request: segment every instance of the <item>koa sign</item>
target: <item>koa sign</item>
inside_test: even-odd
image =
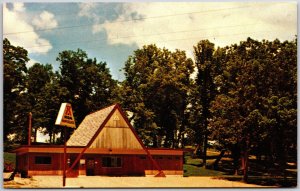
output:
[[[62,103],[56,120],[55,125],[64,126],[71,127],[69,128],[74,128],[76,127],[72,109],[71,104],[67,103]]]

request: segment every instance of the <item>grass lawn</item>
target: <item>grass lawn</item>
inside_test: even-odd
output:
[[[203,167],[199,167],[188,164],[185,164],[183,168],[184,168],[184,175],[185,177],[190,176],[221,176],[225,174],[225,173],[218,171],[207,169],[206,169]]]
[[[15,168],[16,162],[16,155],[13,153],[4,152],[3,157],[4,155],[4,163],[9,164],[13,165],[12,166],[12,168]]]
[[[185,161],[186,161],[183,167],[184,171],[184,176],[221,176],[225,174],[224,172],[208,169],[202,166],[202,159],[197,158],[193,159],[189,154],[186,154],[185,157]],[[219,153],[211,151],[213,152],[208,152],[208,157],[211,158],[218,155],[218,154]],[[214,159],[208,159],[207,162],[208,165],[213,163],[216,160]]]
[[[198,158],[192,158],[191,153],[185,153],[185,162],[183,166],[184,172],[184,177],[193,176],[209,176],[232,181],[242,181],[243,177],[240,171],[238,175],[234,175],[234,172],[232,163],[232,159],[225,155],[221,160],[219,164],[219,168],[217,170],[204,168],[202,164],[202,159]],[[287,169],[287,178],[285,181],[282,175],[270,174],[265,169],[265,164],[261,164],[253,157],[249,157],[250,161],[249,174],[248,183],[267,186],[290,187],[295,187],[297,184],[297,168],[295,164],[290,165],[294,168]],[[207,165],[210,166],[212,165],[219,154],[219,152],[213,151],[207,151]]]

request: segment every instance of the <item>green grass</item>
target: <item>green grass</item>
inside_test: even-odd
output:
[[[207,169],[203,167],[202,166],[202,159],[197,158],[193,159],[190,155],[185,155],[185,161],[186,161],[184,165],[183,166],[184,172],[184,176],[221,176],[225,173],[219,171]],[[214,161],[214,159],[210,160],[207,160],[207,163],[208,165],[213,163]]]
[[[185,164],[183,168],[184,170],[184,175],[185,177],[190,176],[221,176],[225,173],[222,172],[208,169],[206,169],[203,167],[199,167],[187,164]]]
[[[232,161],[225,157],[220,161],[218,170],[208,169],[202,166],[202,159],[198,158],[192,158],[191,153],[185,153],[185,162],[183,166],[184,172],[184,177],[193,176],[209,176],[217,178],[224,179],[232,181],[243,181],[243,176],[241,172],[239,172],[239,175],[234,175],[234,169],[233,171]],[[285,187],[293,187],[297,186],[297,165],[290,165],[287,171],[287,178],[285,181],[282,175],[269,174],[265,169],[266,164],[261,164],[254,159],[250,159],[250,167],[249,172],[248,183],[266,186]],[[211,166],[214,162],[218,155],[218,152],[214,152],[208,151],[207,154],[207,167]]]
[[[4,155],[4,163],[11,164],[12,164],[13,168],[15,168],[16,164],[16,154],[12,153],[4,152],[3,157]]]

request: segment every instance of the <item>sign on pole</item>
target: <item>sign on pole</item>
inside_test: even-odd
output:
[[[66,138],[67,134],[66,127],[75,128],[76,128],[75,121],[72,109],[71,104],[67,103],[62,103],[56,120],[55,125],[64,126],[64,146],[63,165],[63,187],[65,187],[66,183],[66,149],[67,151],[66,142]]]
[[[76,128],[75,121],[73,114],[73,113],[72,109],[71,104],[67,103],[62,103],[56,120],[55,125],[64,126],[66,126],[72,128]]]

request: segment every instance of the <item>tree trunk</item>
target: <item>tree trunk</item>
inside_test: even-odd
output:
[[[243,168],[244,166],[243,171],[243,181],[247,183],[248,181],[248,176],[249,160],[249,156],[250,140],[250,135],[248,134],[245,139],[245,141],[243,151]]]
[[[182,126],[184,126],[183,122],[180,126],[178,135],[177,140],[177,145],[179,148],[179,145],[182,149],[183,147],[183,131],[184,127]]]
[[[237,175],[238,175],[239,163],[239,159],[241,158],[241,154],[240,147],[238,144],[234,144],[231,148],[231,156],[233,160],[234,168],[234,174]],[[243,160],[241,161],[243,162]],[[241,164],[243,165],[243,163]]]
[[[196,158],[197,157],[197,153],[200,148],[200,144],[198,143],[194,151],[193,152],[193,158]],[[201,152],[200,151],[200,153],[201,153]]]
[[[50,131],[49,136],[49,143],[52,143],[52,139],[53,141],[52,137],[52,133]]]
[[[218,169],[218,164],[221,160],[224,155],[226,150],[224,149],[223,148],[220,154],[215,161],[213,165],[213,169],[216,170]]]
[[[245,151],[244,151],[242,159],[243,173],[243,181],[247,183],[248,181],[248,171],[249,163],[248,156],[249,154],[247,150]]]
[[[203,165],[206,169],[207,157],[207,153],[208,137],[208,109],[209,108],[205,109],[203,114],[204,116],[204,128],[205,126],[204,134],[204,138],[203,153]]]
[[[35,128],[34,135],[34,141],[32,141],[36,143],[37,141],[37,132],[38,128]]]
[[[208,141],[207,132],[205,132],[204,137],[203,153],[203,165],[206,169],[207,157],[207,143]]]
[[[152,135],[153,143],[153,147],[156,148],[158,147],[157,135],[154,133]]]
[[[56,139],[55,134],[54,132],[53,134],[53,138],[52,139],[54,144],[56,142],[55,137]]]

